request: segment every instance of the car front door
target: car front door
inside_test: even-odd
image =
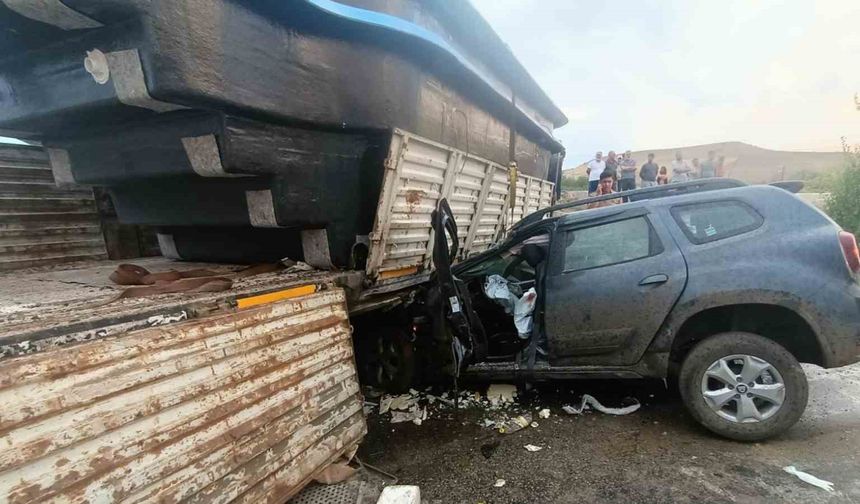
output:
[[[545,284],[545,325],[550,363],[554,365],[629,365],[639,360],[681,293],[686,282],[686,265],[682,255],[662,221],[650,215],[645,208],[634,208],[597,219],[561,221],[552,239],[549,267]]]

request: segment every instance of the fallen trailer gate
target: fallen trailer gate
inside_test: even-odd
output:
[[[64,309],[97,298],[79,285],[44,306],[45,321],[40,319],[38,305],[20,304],[2,317],[0,379],[0,502],[284,502],[332,461],[355,448],[366,432],[355,368],[345,291],[328,283],[332,275],[265,275],[239,281],[232,292],[163,295],[152,298],[124,299],[105,306],[74,311],[78,330],[72,341],[49,330]],[[24,273],[24,277],[43,276],[48,285],[63,272]],[[263,285],[281,290],[260,293]],[[11,276],[4,275],[0,282],[5,287]]]

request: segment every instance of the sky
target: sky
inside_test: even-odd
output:
[[[853,100],[860,86],[860,0],[515,0],[471,0],[570,121],[555,133],[567,149],[566,166],[572,167],[593,157],[595,150],[644,150],[729,141],[740,141],[776,150],[841,150],[841,136],[846,136],[851,143],[860,144],[860,114]]]

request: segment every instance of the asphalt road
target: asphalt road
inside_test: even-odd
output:
[[[535,418],[539,426],[503,435],[477,424],[488,412],[478,407],[454,413],[437,412],[419,426],[411,423],[391,424],[389,416],[369,415],[369,433],[358,454],[364,460],[398,476],[400,484],[419,484],[425,503],[565,503],[582,502],[633,503],[707,502],[720,503],[775,502],[829,503],[860,502],[860,364],[850,367],[826,371],[813,366],[806,367],[811,389],[809,405],[800,422],[783,435],[765,442],[746,444],[716,437],[693,422],[678,399],[665,392],[662,382],[626,381],[576,381],[539,388],[535,397],[522,401],[518,407],[536,414],[535,407],[548,407],[553,414],[547,419]],[[608,405],[621,405],[625,396],[636,397],[642,404],[641,410],[619,418],[594,412],[576,417],[563,412],[560,407],[573,402],[587,392]],[[810,485],[781,470],[789,465],[834,483],[834,494]],[[523,449],[526,443],[544,447],[535,453]],[[505,479],[505,486],[494,488],[496,479]]]

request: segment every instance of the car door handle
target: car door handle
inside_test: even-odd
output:
[[[666,283],[669,279],[668,275],[662,274],[656,274],[643,278],[639,283],[640,286]]]

